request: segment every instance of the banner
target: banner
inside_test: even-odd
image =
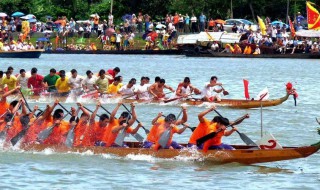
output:
[[[265,24],[262,19],[258,16],[257,15],[258,22],[261,32],[262,35],[266,35],[267,33],[266,32],[266,28]]]
[[[295,31],[294,26],[289,16],[288,16],[290,28],[291,36],[294,37],[295,37]]]
[[[248,101],[250,99],[248,87],[249,83],[249,81],[245,79],[243,79],[244,87],[244,91],[245,97]]]
[[[314,4],[308,1],[306,3],[307,15],[308,25],[308,29],[319,30],[320,30],[320,15],[317,9],[316,9],[310,4]]]
[[[265,135],[258,141],[256,143],[259,147],[261,149],[283,149],[282,147],[277,141],[272,134],[269,133]]]
[[[269,98],[269,92],[267,87],[266,87],[260,92],[259,93],[255,99],[256,100],[261,100],[259,101],[264,100],[270,99]]]

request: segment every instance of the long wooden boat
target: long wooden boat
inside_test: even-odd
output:
[[[0,51],[0,58],[38,58],[42,55],[40,54],[45,50],[29,50],[27,51],[7,51],[9,52]]]
[[[219,164],[230,163],[234,162],[244,164],[250,164],[270,162],[302,158],[307,157],[317,152],[320,148],[320,140],[319,142],[309,146],[295,147],[283,147],[283,149],[272,150],[268,149],[257,149],[253,146],[237,145],[231,145],[237,150],[209,150],[206,152],[201,151],[203,150],[198,150],[186,148],[180,150],[176,149],[161,149],[157,151],[151,149],[141,148],[141,143],[137,142],[127,142],[128,148],[118,148],[114,147],[110,148],[102,147],[78,147],[68,148],[65,146],[36,144],[23,147],[21,148],[27,151],[42,151],[49,148],[56,152],[76,152],[78,153],[90,151],[96,154],[111,154],[116,155],[122,157],[133,154],[134,155],[149,155],[157,158],[174,159],[178,157],[185,157],[195,161],[202,161],[215,163]]]
[[[202,57],[227,58],[278,58],[297,59],[320,59],[320,53],[301,53],[289,54],[291,53],[283,54],[261,54],[257,55],[251,54],[237,54],[225,53],[215,52],[199,53],[189,52],[185,52],[185,55],[189,57]]]
[[[134,55],[138,54],[157,55],[178,55],[182,54],[182,51],[180,50],[175,49],[161,50],[142,50],[137,49],[133,50],[98,50],[94,51],[78,50],[73,50],[55,51],[46,51],[43,53],[48,54],[130,54]]]
[[[202,104],[215,104],[218,106],[223,106],[231,108],[246,109],[264,107],[276,106],[281,104],[287,100],[290,94],[286,94],[285,96],[277,99],[263,100],[264,101],[254,100],[232,99],[223,99],[220,101],[215,101],[211,102],[203,101],[198,99],[177,100],[166,104],[170,105],[185,104],[192,106],[198,106]],[[75,103],[79,101],[85,104],[91,104],[95,103],[97,99],[95,99],[92,97],[83,98],[75,97],[65,97],[43,96],[26,96],[27,100],[35,102],[43,102],[48,103],[52,102],[56,99],[60,99],[60,102]],[[122,97],[114,98],[106,98],[102,97],[98,99],[103,103],[118,103],[121,99],[123,103],[128,103],[153,104],[165,104],[163,100],[147,100],[125,99],[120,98]]]

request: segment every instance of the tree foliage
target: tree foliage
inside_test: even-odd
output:
[[[257,15],[264,17],[268,16],[272,19],[270,20],[281,19],[285,20],[287,9],[287,0],[226,0],[224,1],[218,0],[137,0],[113,0],[113,14],[116,18],[120,18],[125,14],[129,14],[141,12],[144,14],[148,14],[154,19],[159,20],[164,18],[166,14],[173,14],[176,12],[184,15],[187,14],[191,15],[193,13],[198,16],[202,12],[209,18],[217,18],[226,19],[230,17],[232,9],[233,14],[233,18],[245,18],[254,21]],[[27,0],[0,0],[0,12],[5,12],[9,14],[18,11],[35,14],[39,20],[43,20],[49,15],[55,18],[62,16],[72,17],[78,20],[83,20],[88,19],[89,15],[96,13],[100,15],[102,19],[106,19],[110,11],[111,4],[111,0]],[[297,11],[299,11],[306,16],[305,1],[303,0],[289,0],[289,14],[292,18]],[[320,5],[320,0],[310,0],[318,5]],[[231,10],[231,3],[232,1],[232,8]],[[315,8],[320,9],[320,7]]]

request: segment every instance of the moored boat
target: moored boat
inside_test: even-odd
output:
[[[0,51],[0,58],[38,58],[42,55],[40,54],[45,50],[30,50],[26,51],[10,51],[6,52],[4,51]]]
[[[216,163],[221,164],[234,162],[244,164],[250,164],[270,162],[295,159],[307,157],[317,152],[320,148],[320,142],[314,144],[309,146],[295,147],[283,147],[283,149],[258,149],[253,146],[237,145],[231,145],[237,150],[209,150],[206,152],[199,150],[185,148],[180,150],[176,149],[161,149],[157,151],[151,149],[141,148],[141,143],[137,142],[127,142],[128,148],[119,148],[113,147],[109,148],[103,147],[78,147],[68,148],[65,146],[36,144],[23,147],[21,148],[27,151],[42,151],[46,149],[50,149],[56,152],[60,152],[64,153],[69,152],[76,152],[78,153],[90,151],[95,154],[112,154],[123,157],[133,154],[134,155],[149,155],[157,158],[174,159],[179,156],[189,158],[196,161],[202,161]]]

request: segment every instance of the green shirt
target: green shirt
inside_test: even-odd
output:
[[[99,88],[99,92],[102,93],[106,93],[108,88],[109,83],[107,78],[101,79],[102,78],[98,78],[95,83],[98,87]]]
[[[49,86],[48,91],[49,92],[55,91],[56,89],[55,85],[58,78],[59,80],[60,76],[56,75],[50,76],[50,74],[46,76],[45,75],[43,82],[46,82],[48,85]]]

